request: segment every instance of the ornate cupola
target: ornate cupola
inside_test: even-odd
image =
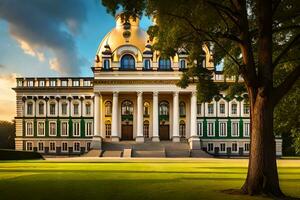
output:
[[[145,44],[145,48],[143,52],[143,56],[146,57],[152,57],[153,53],[152,49],[152,45],[150,43],[148,39],[146,46]]]
[[[112,52],[110,47],[107,43],[104,47],[104,51],[102,51],[102,56],[104,57],[108,57],[109,55],[109,58],[112,54]]]

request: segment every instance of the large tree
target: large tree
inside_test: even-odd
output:
[[[113,14],[121,8],[125,11],[123,15],[125,21],[130,16],[138,17],[144,13],[156,19],[156,25],[150,27],[148,31],[151,36],[155,37],[154,48],[158,50],[164,55],[174,55],[179,48],[185,48],[190,55],[191,61],[197,60],[200,64],[202,51],[201,44],[206,43],[214,54],[214,61],[217,65],[223,61],[225,68],[242,76],[249,96],[251,115],[251,147],[247,177],[242,189],[244,193],[252,195],[263,193],[279,197],[284,196],[280,188],[279,183],[276,160],[275,137],[273,131],[273,110],[283,96],[287,93],[299,77],[300,73],[299,61],[300,57],[300,0],[294,0],[186,0],[165,0],[161,1],[155,0],[102,0],[103,5]],[[184,78],[196,76],[199,80],[205,76],[203,70],[198,70],[196,65]],[[198,84],[200,92],[205,89]],[[205,81],[204,86],[212,83]],[[275,74],[281,74],[275,78]]]

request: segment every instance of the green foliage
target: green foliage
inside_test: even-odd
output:
[[[6,150],[0,149],[0,160],[28,160],[39,159],[43,159],[42,155],[36,152],[17,151],[13,150]]]
[[[14,123],[6,121],[0,121],[0,148],[5,149],[14,149],[14,144],[15,132],[15,128]]]

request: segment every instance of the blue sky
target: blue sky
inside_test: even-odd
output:
[[[106,12],[106,8],[102,6],[100,0],[6,0],[0,0],[0,104],[0,120],[12,120],[15,114],[15,93],[11,88],[15,86],[15,78],[18,76],[35,77],[64,76],[92,76],[91,66],[98,46],[103,38],[115,25],[114,17]],[[143,17],[140,24],[142,28],[146,30],[151,23],[150,19]]]

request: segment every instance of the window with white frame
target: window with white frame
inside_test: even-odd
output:
[[[201,103],[197,103],[197,115],[201,115],[201,108],[202,104]]]
[[[237,114],[237,104],[236,103],[232,103],[231,106],[231,114]]]
[[[238,147],[237,143],[232,143],[232,152],[237,152],[238,151]]]
[[[17,82],[17,86],[22,87],[23,85],[23,81],[22,80],[18,80]]]
[[[51,102],[49,106],[50,108],[50,115],[55,115],[56,113],[56,104],[53,102]]]
[[[211,152],[212,151],[214,150],[214,144],[212,143],[208,143],[208,149],[207,150]]]
[[[42,142],[38,142],[38,150],[39,152],[43,152],[44,150],[44,143]]]
[[[203,123],[202,122],[198,122],[197,125],[197,135],[199,136],[203,136]]]
[[[38,107],[38,111],[39,115],[44,115],[44,103],[43,102],[39,102]]]
[[[56,150],[56,146],[55,142],[49,142],[49,151],[51,152],[55,152]]]
[[[91,81],[89,80],[84,80],[84,82],[83,82],[85,87],[91,86]]]
[[[43,122],[38,122],[37,129],[37,136],[44,136],[45,134],[45,123]]]
[[[29,87],[33,87],[34,85],[34,81],[32,80],[28,80],[27,83],[28,88]]]
[[[44,87],[45,85],[45,81],[43,80],[39,80],[39,87]]]
[[[50,80],[50,84],[49,82],[50,87],[55,87],[56,85],[56,80]]]
[[[250,143],[244,143],[244,150],[245,152],[249,152],[250,150]]]
[[[33,143],[31,142],[26,142],[26,150],[29,151],[33,151]]]
[[[220,122],[219,125],[219,135],[222,137],[226,137],[227,135],[227,123],[225,122]]]
[[[207,125],[207,136],[211,137],[214,136],[214,122],[208,122]]]
[[[56,136],[56,122],[51,121],[50,123],[49,121],[49,136]]]
[[[61,151],[64,152],[68,152],[68,143],[66,142],[62,142],[62,144]]]
[[[243,105],[244,109],[243,107],[243,113],[246,114],[250,114],[250,105],[248,103],[244,103],[244,107]]]
[[[67,87],[68,85],[68,81],[66,80],[62,80],[61,83],[62,88],[63,87]]]
[[[111,122],[107,120],[105,123],[105,128],[106,138],[109,138],[111,135]]]
[[[80,143],[79,142],[75,142],[73,147],[73,151],[76,152],[80,152]]]
[[[74,103],[73,106],[73,114],[75,115],[79,115],[79,104],[78,103]]]
[[[68,136],[68,122],[61,122],[61,136]]]
[[[243,125],[244,133],[244,137],[249,137],[250,135],[250,123],[249,122],[245,122]]]
[[[78,80],[73,80],[73,86],[76,87],[80,86],[80,81]]]
[[[27,115],[33,115],[33,103],[32,102],[28,102],[27,105]]]
[[[91,122],[87,122],[86,125],[86,136],[92,136],[93,134],[93,123]]]
[[[107,59],[106,58],[103,62],[103,68],[106,70],[110,69],[110,61]]]
[[[209,105],[208,103],[208,114],[214,114],[214,104],[210,103]]]
[[[61,110],[62,114],[63,115],[67,115],[67,111],[68,105],[67,103],[63,103],[61,104],[62,112]]]
[[[147,70],[151,69],[151,64],[149,59],[145,59],[144,62],[144,69]]]
[[[74,122],[73,125],[73,136],[80,136],[80,123],[78,122]]]
[[[86,145],[86,149],[88,152],[91,148],[91,142],[87,142]]]
[[[86,111],[85,109],[86,114],[85,112],[86,115],[91,115],[91,104],[90,103],[86,103],[85,105]]]
[[[239,123],[237,122],[232,122],[232,131],[231,135],[234,137],[238,137],[239,135]]]
[[[26,136],[33,136],[33,122],[27,122],[26,125]]]
[[[219,107],[220,111],[219,110],[220,114],[225,114],[225,104],[224,103],[220,103]]]
[[[224,143],[220,143],[220,152],[225,152],[226,150],[226,144]]]

